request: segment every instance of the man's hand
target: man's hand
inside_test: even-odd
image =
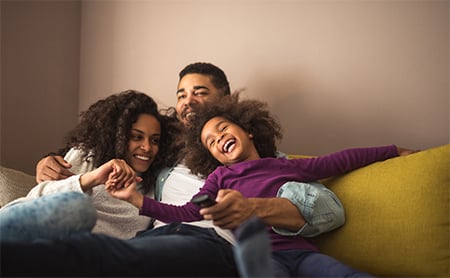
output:
[[[39,183],[44,181],[53,180],[59,180],[64,179],[75,174],[68,170],[73,166],[62,158],[62,156],[47,156],[39,161],[36,166],[36,181]]]
[[[213,223],[218,226],[225,229],[233,229],[237,227],[246,220],[255,214],[255,208],[250,198],[244,198],[239,191],[227,189],[219,190],[216,200],[218,203],[210,207],[201,209],[200,214],[204,216],[204,219],[209,220],[213,220]]]
[[[290,200],[283,198],[245,198],[239,191],[228,189],[219,190],[216,200],[218,203],[210,207],[201,209],[200,214],[207,220],[212,220],[215,225],[225,229],[234,229],[247,220],[252,216],[257,216],[267,225],[289,230],[293,231],[297,231],[305,224],[305,220],[295,205]]]

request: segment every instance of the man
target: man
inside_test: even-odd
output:
[[[290,194],[296,190],[291,185],[283,191],[286,197],[265,199],[255,198],[243,198],[239,192],[232,190],[224,190],[219,193],[216,205],[201,211],[207,221],[201,221],[187,224],[173,223],[168,225],[155,220],[154,230],[149,230],[128,241],[92,234],[78,235],[56,243],[51,241],[42,241],[31,244],[2,244],[2,265],[9,266],[2,269],[3,274],[16,274],[29,275],[33,274],[62,275],[142,275],[165,276],[237,276],[232,251],[233,236],[228,229],[234,229],[252,216],[257,216],[280,232],[310,236],[339,227],[343,222],[343,209],[339,206],[333,211],[334,215],[327,214],[325,219],[320,215],[321,222],[316,226],[306,222],[301,212],[309,205],[297,199],[299,195],[309,195],[303,188],[299,194]],[[198,107],[220,100],[222,96],[230,94],[229,84],[223,71],[212,64],[204,63],[194,63],[181,70],[177,93],[176,111],[178,119],[185,124],[189,124],[189,118],[195,116],[195,112]],[[157,195],[163,202],[177,205],[186,203],[204,182],[199,177],[191,175],[183,164],[178,164],[173,168],[162,172],[158,180]],[[50,156],[40,161],[37,166],[37,180],[58,179],[71,176],[70,165],[63,161],[62,157]],[[18,273],[19,269],[11,266],[20,261],[28,261],[26,271]],[[311,189],[315,195],[311,202],[330,196]],[[337,203],[331,197],[330,203]],[[48,262],[55,263],[49,266]]]

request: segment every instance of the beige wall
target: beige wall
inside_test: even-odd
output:
[[[22,170],[34,175],[36,162],[46,153],[57,150],[62,145],[62,138],[67,131],[76,124],[78,111],[80,26],[81,3],[76,1],[2,1],[0,2],[1,12],[1,86],[0,105],[1,109],[0,126],[0,165]]]
[[[284,127],[285,137],[279,149],[287,152],[320,154],[348,147],[396,143],[411,148],[428,148],[449,142],[449,1],[289,1],[219,0],[213,1],[192,0],[146,1],[83,1],[80,100],[80,108],[83,109],[100,97],[129,88],[144,90],[165,106],[174,105],[178,71],[186,64],[197,61],[214,62],[225,70],[234,89],[246,87],[245,97],[255,97],[269,102]]]
[[[163,106],[174,105],[177,74],[186,64],[197,61],[212,62],[225,70],[234,89],[248,88],[243,97],[255,97],[269,102],[284,128],[285,137],[280,146],[282,152],[320,154],[348,147],[396,143],[410,148],[428,148],[449,142],[449,1],[373,1],[203,0],[124,0],[120,1],[91,1],[1,2],[2,30],[1,160],[0,164],[33,171],[35,162],[41,154],[58,148],[64,132],[76,122],[76,114],[93,102],[110,94],[131,88],[149,93]]]

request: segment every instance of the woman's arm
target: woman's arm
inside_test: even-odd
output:
[[[127,162],[121,159],[112,159],[99,167],[80,176],[80,185],[83,191],[85,192],[101,184],[105,184],[109,180],[109,186],[112,186],[118,189],[125,187],[135,182],[137,178],[140,180],[136,175],[135,171],[127,163]]]
[[[80,174],[86,173],[95,169],[93,163],[89,160],[83,159],[83,153],[80,149],[72,148],[67,153],[63,159],[73,167],[69,168],[74,175],[64,179],[56,180],[49,180],[42,182],[37,185],[28,193],[27,197],[33,198],[58,192],[67,192],[69,191],[84,192],[79,182]]]
[[[72,165],[71,170],[76,174],[65,179],[54,181],[44,181],[34,187],[30,192],[27,197],[37,197],[53,193],[60,192],[74,191],[81,192],[88,192],[94,187],[105,183],[108,177],[109,173],[113,171],[113,169],[118,169],[119,173],[118,175],[123,183],[134,178],[135,174],[131,167],[127,165],[125,161],[117,159],[113,159],[96,168],[94,166],[90,159],[86,159],[83,155],[83,151],[79,149],[73,148],[65,155],[64,159]]]

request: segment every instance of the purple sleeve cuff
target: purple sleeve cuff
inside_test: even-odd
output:
[[[148,196],[144,196],[143,204],[141,208],[139,210],[139,215],[149,215],[145,212],[151,211],[152,203],[153,200],[152,199],[147,197]]]

